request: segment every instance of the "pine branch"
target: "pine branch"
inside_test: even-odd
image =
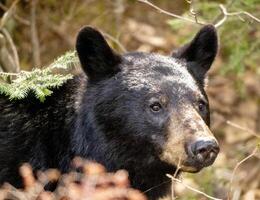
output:
[[[44,102],[47,96],[49,96],[54,92],[51,90],[61,86],[68,80],[73,78],[73,75],[68,73],[71,69],[76,67],[78,64],[78,59],[74,51],[72,52],[68,52],[63,55],[56,60],[49,66],[42,69],[35,69],[29,72],[27,71],[22,71],[18,73],[6,73],[0,72],[0,77],[2,81],[0,83],[0,94],[7,96],[11,100],[18,100],[26,98],[29,92],[33,92],[36,98],[40,100],[40,102]],[[60,74],[52,72],[56,69],[61,69],[66,70],[67,74]],[[8,81],[7,83],[8,79],[12,80],[9,84]]]

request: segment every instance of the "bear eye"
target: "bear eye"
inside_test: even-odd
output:
[[[206,109],[206,102],[205,102],[202,100],[200,100],[198,106],[199,111],[202,112]]]
[[[150,107],[153,112],[159,112],[162,108],[161,104],[158,102],[156,102],[152,104],[151,103]]]

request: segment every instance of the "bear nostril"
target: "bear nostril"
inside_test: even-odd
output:
[[[208,152],[210,150],[204,147],[202,147],[198,149],[197,152],[199,154],[203,154]]]
[[[204,141],[206,140],[201,140],[194,143],[191,148],[192,154],[194,155],[195,159],[201,163],[214,161],[219,151],[219,149],[218,144],[213,140]]]

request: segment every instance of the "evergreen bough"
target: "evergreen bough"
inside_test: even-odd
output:
[[[52,89],[58,88],[62,85],[68,80],[73,78],[73,75],[67,72],[72,68],[79,65],[78,59],[74,50],[73,52],[68,52],[54,61],[51,65],[42,69],[34,69],[31,71],[22,71],[18,73],[8,73],[0,72],[0,94],[3,95],[8,96],[10,100],[17,100],[24,99],[30,92],[34,93],[36,98],[40,100],[40,102],[44,102],[47,96],[49,96],[53,93]],[[56,71],[64,71],[67,73],[53,73]]]

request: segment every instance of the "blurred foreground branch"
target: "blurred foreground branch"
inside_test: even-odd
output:
[[[74,161],[75,170],[66,174],[61,174],[58,170],[50,169],[44,172],[37,172],[37,178],[34,177],[32,169],[27,163],[20,168],[20,172],[24,185],[24,189],[20,190],[15,188],[9,184],[5,184],[4,187],[0,188],[0,200],[69,200],[111,200],[146,200],[146,197],[142,193],[129,187],[128,173],[124,170],[120,170],[114,173],[107,173],[104,167],[100,164],[89,162],[76,158]],[[45,190],[45,186],[51,183],[57,183],[56,189],[52,192]]]

